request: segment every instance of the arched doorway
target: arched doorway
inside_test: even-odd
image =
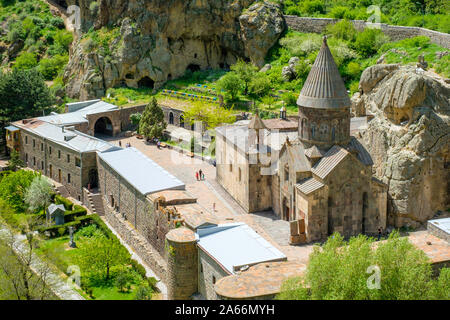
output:
[[[113,130],[112,121],[107,117],[102,117],[97,120],[94,127],[94,134],[95,136],[100,135],[105,135],[112,136],[113,134]]]
[[[287,205],[287,200],[284,196],[282,206],[283,210],[282,208],[283,214],[283,219],[286,221],[290,221],[290,217],[288,203]]]
[[[368,196],[367,192],[364,192],[363,194],[362,211],[362,233],[365,234],[366,232],[366,221],[368,206]]]
[[[180,122],[180,127],[183,127],[184,129],[184,116],[182,115],[180,115],[179,124]]]
[[[138,87],[140,88],[144,88],[153,89],[154,87],[154,81],[150,78],[146,76],[146,77],[141,78],[138,82]]]
[[[173,125],[174,123],[174,115],[171,111],[169,114],[169,124]]]
[[[98,187],[98,173],[97,169],[91,169],[89,172],[89,184],[91,189],[99,188]]]

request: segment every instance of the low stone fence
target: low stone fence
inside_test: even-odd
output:
[[[132,227],[131,224],[124,220],[119,213],[112,210],[107,206],[105,204],[105,217],[108,222],[120,235],[123,239],[143,260],[155,273],[164,282],[166,282],[168,273],[167,262],[151,245],[144,237],[139,234],[137,230]]]
[[[392,41],[396,41],[417,36],[425,36],[429,37],[432,43],[450,49],[450,34],[435,31],[418,27],[397,26],[380,23],[379,26],[381,30],[385,35],[389,36]],[[321,18],[301,17],[289,15],[284,15],[288,27],[296,31],[308,33],[322,33],[328,25],[333,24],[341,20],[338,19],[326,18]],[[375,24],[362,20],[350,20],[357,30],[361,31],[365,28],[373,26]]]

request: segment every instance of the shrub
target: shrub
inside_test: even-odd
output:
[[[344,19],[332,25],[329,25],[326,29],[328,33],[337,38],[349,41],[353,41],[357,35],[357,31],[351,22],[345,19]]]
[[[37,66],[37,59],[35,54],[33,53],[27,52],[23,52],[17,57],[15,62],[13,68],[20,70],[28,70],[33,68]]]
[[[87,214],[87,210],[85,208],[78,205],[74,205],[73,208],[74,209],[70,211],[66,211],[65,216],[65,221],[67,222],[74,221],[76,218],[84,216]]]
[[[135,259],[131,259],[130,263],[134,270],[144,279],[146,279],[146,271],[144,267],[136,260]]]
[[[0,197],[4,199],[11,207],[18,211],[26,211],[26,206],[24,202],[25,193],[33,181],[38,175],[32,171],[20,170],[21,171],[14,172],[6,176],[1,180],[0,185]]]
[[[364,57],[368,57],[372,55],[377,52],[378,48],[379,48],[387,41],[387,37],[383,33],[381,30],[377,29],[366,28],[364,31],[358,34],[354,43],[353,44],[353,48]]]
[[[59,205],[62,204],[63,204],[66,210],[71,211],[73,208],[73,203],[69,200],[59,195],[56,195],[55,198],[55,204]]]
[[[42,74],[46,80],[53,80],[64,68],[68,62],[69,59],[67,55],[57,55],[51,58],[45,58],[40,61],[38,69]]]

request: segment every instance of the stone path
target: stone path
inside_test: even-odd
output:
[[[166,148],[158,149],[155,145],[147,144],[142,140],[132,137],[127,138],[121,137],[110,138],[110,137],[105,140],[118,146],[120,140],[123,146],[129,143],[179,179],[186,185],[186,190],[195,197],[197,198],[198,204],[214,215],[221,223],[230,222],[242,222],[246,223],[273,245],[280,250],[291,260],[303,263],[307,263],[309,254],[312,250],[312,245],[296,246],[291,246],[288,244],[290,231],[288,222],[279,219],[274,215],[268,212],[253,214],[247,214],[216,180],[216,168],[212,165],[204,161],[198,159],[194,159],[187,156]],[[205,181],[197,181],[195,177],[195,172],[201,168],[205,175]],[[216,203],[216,212],[212,211],[213,203]]]
[[[167,300],[168,295],[167,294],[167,287],[148,265],[144,262],[138,254],[123,240],[121,236],[108,222],[104,217],[101,217],[103,221],[108,227],[117,237],[125,248],[128,250],[131,255],[132,259],[136,260],[145,268],[147,277],[153,277],[159,281],[156,285],[156,286],[159,290],[161,292],[162,298],[163,300]]]
[[[62,300],[85,300],[82,296],[69,285],[58,273],[53,271],[49,271],[46,275],[46,279],[47,283],[52,291],[57,296]],[[31,269],[37,276],[41,277],[43,274],[43,270],[53,269],[51,268],[53,267],[33,253],[31,260]],[[15,251],[25,255],[29,254],[29,249],[25,242],[27,237],[24,235],[15,234],[13,247]],[[0,224],[0,237],[8,237],[9,231],[7,227]]]

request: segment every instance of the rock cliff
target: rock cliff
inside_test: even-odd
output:
[[[151,1],[143,0],[67,0],[67,5],[76,4],[81,7],[81,31],[71,50],[70,61],[64,76],[67,87],[67,94],[71,97],[85,99],[103,96],[108,88],[123,85],[131,87],[160,87],[165,81],[181,76],[188,70],[194,71],[210,68],[226,68],[232,64],[240,57],[262,67],[268,50],[275,44],[285,28],[285,21],[279,6],[269,1],[235,0],[155,0]]]
[[[360,92],[353,97],[353,112],[357,115],[369,114],[375,117],[368,123],[368,129],[361,134],[361,140],[373,157],[375,175],[389,186],[388,221],[390,225],[418,227],[432,217],[439,211],[448,212],[450,205],[450,152],[450,85],[435,74],[407,66],[378,64],[367,69],[362,74],[359,88]]]

